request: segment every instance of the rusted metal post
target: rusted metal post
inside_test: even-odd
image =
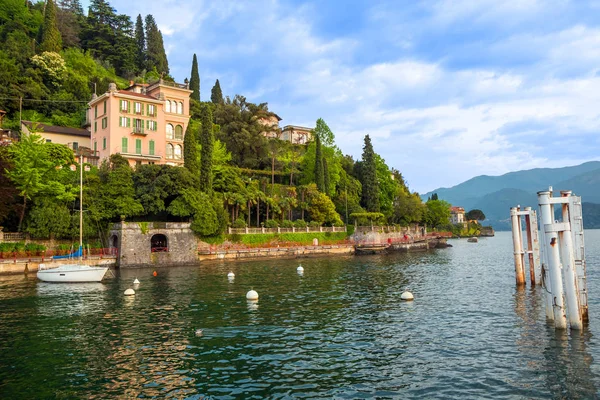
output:
[[[557,231],[553,227],[554,210],[551,201],[551,192],[548,191],[544,192],[538,192],[538,200],[544,231],[544,251],[547,256],[552,299],[551,304],[553,312],[555,328],[562,329],[566,329],[567,325],[563,297],[563,288],[561,272],[559,244]]]
[[[534,261],[533,244],[533,232],[534,228],[532,225],[531,213],[532,211],[531,207],[526,207],[525,210],[528,214],[525,214],[525,219],[527,242],[527,250],[529,266],[530,278],[530,285],[533,286],[536,284],[535,265]],[[535,228],[537,231],[537,222]]]
[[[535,277],[535,281],[537,284],[541,284],[541,274],[540,251],[540,245],[537,212],[534,210],[532,210],[530,219],[531,221],[532,245],[533,261],[534,266],[533,266]]]
[[[568,199],[561,204],[562,212],[563,230],[559,232],[559,236],[561,247],[561,254],[565,286],[566,299],[568,310],[568,318],[571,329],[580,330],[583,328],[582,319],[581,317],[577,283],[575,268],[575,262],[573,248]],[[567,198],[571,196],[571,191],[561,191],[561,198]]]
[[[523,255],[521,233],[519,229],[520,225],[519,222],[520,218],[518,214],[518,208],[514,207],[510,210],[512,229],[512,233],[514,253],[515,273],[516,281],[517,285],[525,285],[525,275],[523,267]]]
[[[584,245],[584,235],[582,213],[581,197],[573,195],[569,197],[569,214],[572,236],[576,278],[577,283],[580,311],[581,316],[584,324],[589,322],[588,314],[587,287],[586,267]]]

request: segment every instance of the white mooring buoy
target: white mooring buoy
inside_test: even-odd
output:
[[[301,265],[297,267],[297,271],[300,275],[301,274],[304,272],[304,269]]]
[[[203,330],[201,329],[196,329],[195,332],[195,336],[202,336],[203,334]]]
[[[414,300],[414,297],[412,293],[408,291],[404,291],[401,295],[401,300],[406,301],[410,301]]]
[[[124,295],[128,296],[135,295],[135,291],[133,289],[129,288],[125,290]]]
[[[247,292],[246,297],[249,300],[258,300],[259,296],[257,292],[253,290],[251,290]]]
[[[235,274],[233,272],[229,272],[227,276],[229,279],[233,279],[235,278]]]
[[[136,277],[135,280],[134,279],[133,284],[140,284],[140,282]]]

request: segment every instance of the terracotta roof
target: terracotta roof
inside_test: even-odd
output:
[[[30,129],[34,129],[38,131],[49,133],[63,134],[68,135],[72,135],[86,137],[91,137],[90,131],[83,129],[67,127],[54,126],[41,123],[34,122],[28,121],[23,121],[21,122]]]
[[[450,208],[451,212],[464,212],[464,208],[462,207],[452,207]]]
[[[147,94],[138,93],[126,90],[119,90],[118,93],[132,96],[137,97],[154,100],[158,100],[158,99],[152,96],[146,95]]]

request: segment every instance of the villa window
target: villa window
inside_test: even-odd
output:
[[[180,101],[177,105],[177,113],[179,114],[183,114],[183,103],[181,102]]]
[[[173,154],[174,150],[173,149],[173,145],[169,143],[166,146],[166,157],[167,159],[171,159],[173,158]]]
[[[166,112],[170,113],[171,111],[171,101],[169,100],[168,99],[165,103],[165,112]]]
[[[183,129],[181,125],[177,125],[175,128],[175,133],[174,138],[178,140],[183,140]]]
[[[135,102],[134,105],[135,113],[138,114],[142,114],[142,112],[143,108],[141,103],[137,102]]]
[[[142,140],[140,139],[136,139],[136,154],[141,154],[142,152]]]
[[[156,131],[157,129],[157,122],[152,120],[148,120],[147,123],[147,129],[152,131]]]
[[[122,138],[122,153],[128,153],[128,138]]]
[[[141,119],[134,119],[134,123],[133,132],[136,133],[144,133],[144,127],[143,120]]]
[[[107,110],[107,102],[108,101],[104,100],[103,105],[103,114],[106,114]]]
[[[106,129],[107,127],[107,119],[105,116],[102,120],[102,129]]]
[[[169,139],[173,139],[174,135],[174,129],[172,124],[167,124],[166,129],[166,138]]]
[[[155,151],[155,142],[152,140],[150,140],[149,145],[149,155],[154,155]]]
[[[174,158],[179,160],[182,159],[182,146],[178,144],[179,145],[175,145],[174,150]]]
[[[156,106],[152,104],[149,104],[147,107],[147,115],[150,116],[156,116]]]
[[[103,139],[103,150],[106,150],[107,146],[107,140],[105,136]]]
[[[127,100],[121,100],[120,103],[120,110],[123,111],[128,111],[129,105]]]
[[[94,108],[94,117],[97,118],[98,116],[98,108],[97,104]]]

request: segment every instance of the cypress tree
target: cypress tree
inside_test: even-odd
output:
[[[220,85],[219,81],[217,78],[216,82],[211,91],[211,102],[215,104],[222,104],[224,103],[223,96]]]
[[[195,134],[196,125],[191,120],[186,130],[184,138],[184,165],[194,176],[198,176],[200,172],[200,167],[198,159],[198,151],[196,133]]]
[[[324,185],[324,193],[328,195],[329,195],[330,191],[330,182],[329,177],[328,166],[327,161],[325,157],[323,157],[323,165]]]
[[[40,44],[39,51],[60,52],[62,48],[62,38],[57,26],[56,13],[56,7],[53,0],[47,0],[45,8]]]
[[[324,178],[323,160],[321,148],[321,144],[319,136],[316,136],[315,139],[316,148],[315,159],[315,172],[314,170],[315,178],[315,182],[319,191],[324,192],[325,189]]]
[[[201,149],[200,177],[200,190],[207,193],[212,192],[212,174],[213,152],[214,141],[213,132],[212,114],[211,109],[207,104],[203,104],[201,112],[201,123],[202,125],[200,137]]]
[[[152,15],[147,15],[145,19],[146,39],[146,47],[147,69],[152,70],[155,66],[159,73],[169,74],[168,62],[164,48],[162,34],[158,29],[156,22]]]
[[[139,71],[145,70],[146,65],[146,45],[144,29],[143,22],[141,14],[138,14],[135,27],[136,54],[136,65]]]
[[[189,83],[189,87],[193,92],[190,97],[195,100],[200,101],[200,78],[198,70],[198,66],[197,57],[194,53],[193,58],[191,73],[191,77]]]
[[[365,135],[362,159],[362,172],[361,176],[363,205],[368,212],[380,212],[379,197],[379,187],[377,179],[377,175],[375,155],[369,135]]]

